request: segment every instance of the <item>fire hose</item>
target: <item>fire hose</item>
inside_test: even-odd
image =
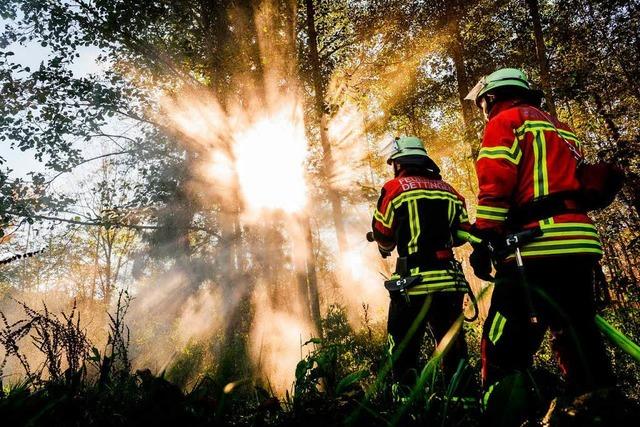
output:
[[[640,363],[640,346],[634,342],[619,330],[614,327],[609,323],[600,315],[595,315],[595,323],[604,335],[608,337],[610,341],[616,345]]]

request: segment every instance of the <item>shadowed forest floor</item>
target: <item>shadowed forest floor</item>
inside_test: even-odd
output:
[[[324,340],[313,339],[302,346],[309,352],[297,365],[293,387],[282,396],[276,396],[267,381],[256,379],[223,378],[219,372],[200,372],[194,385],[179,387],[195,366],[201,366],[202,352],[194,348],[187,350],[164,372],[154,373],[146,369],[133,371],[128,352],[128,330],[124,321],[130,299],[123,294],[114,314],[110,316],[108,345],[102,353],[87,340],[74,305],[67,314],[55,315],[46,309],[36,310],[24,305],[25,320],[9,324],[5,317],[0,341],[9,357],[17,358],[26,372],[22,380],[4,384],[0,398],[0,418],[10,425],[153,425],[294,426],[360,425],[377,426],[400,425],[483,426],[479,405],[463,405],[457,397],[463,387],[460,381],[464,369],[478,369],[478,328],[475,323],[466,327],[472,358],[472,367],[461,367],[449,384],[444,383],[436,361],[427,359],[433,349],[426,345],[423,349],[424,369],[413,388],[403,388],[391,381],[389,373],[390,360],[384,330],[380,325],[366,325],[358,331],[350,327],[343,309],[333,305],[323,320]],[[638,400],[638,371],[630,357],[610,347],[612,360],[624,395],[615,413],[615,422],[632,419]],[[547,340],[538,355],[531,376],[539,392],[538,417],[542,417],[551,399],[563,391]],[[46,359],[42,366],[32,368],[20,349],[30,338]],[[586,420],[554,421],[551,425],[612,425],[595,416]],[[507,412],[517,395],[509,394],[507,400],[498,404]],[[587,412],[602,411],[595,404]],[[614,323],[620,319],[610,316]]]

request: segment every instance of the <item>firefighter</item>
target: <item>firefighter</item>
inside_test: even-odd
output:
[[[415,137],[402,137],[394,140],[388,147],[389,156],[387,163],[393,166],[395,177],[383,186],[372,223],[373,235],[382,256],[386,258],[396,249],[399,257],[398,266],[406,262],[406,268],[402,273],[398,267],[392,280],[409,276],[414,279],[415,285],[402,291],[390,291],[391,297],[388,318],[388,333],[397,357],[393,366],[393,374],[395,381],[408,386],[415,384],[418,356],[425,331],[428,325],[438,344],[462,314],[464,294],[469,292],[469,287],[452,251],[452,247],[463,243],[453,236],[455,230],[461,228],[466,230],[470,228],[464,199],[452,186],[442,180],[439,168],[428,155],[421,140]],[[467,359],[467,347],[461,330],[442,362],[446,382],[454,374],[460,361]]]
[[[486,239],[498,241],[508,233],[539,227],[543,234],[522,249],[526,279],[522,280],[516,272],[512,255],[497,261],[495,283],[489,313],[484,324],[481,344],[483,397],[489,416],[493,415],[491,404],[498,394],[518,383],[525,384],[523,373],[527,371],[547,329],[551,330],[552,346],[564,377],[568,396],[575,396],[598,389],[613,386],[614,381],[600,335],[594,323],[595,305],[593,290],[594,267],[603,252],[597,231],[580,202],[580,186],[575,174],[582,153],[580,140],[568,126],[541,110],[542,92],[534,88],[524,73],[518,69],[504,68],[484,77],[468,95],[483,112],[486,122],[483,139],[476,165],[479,187],[477,218],[474,228],[476,234]],[[477,247],[469,259],[478,278],[491,279],[492,265],[488,252]],[[511,410],[515,404],[514,417],[525,417],[532,399],[521,399],[518,403],[511,399]],[[527,308],[530,301],[537,315],[532,319]],[[505,408],[493,408],[503,417]]]

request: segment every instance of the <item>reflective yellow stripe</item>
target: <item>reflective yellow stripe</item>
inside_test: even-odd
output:
[[[558,223],[546,225],[542,228],[545,233],[549,230],[560,231],[576,231],[585,232],[585,231],[597,233],[597,229],[594,224],[583,223],[568,222],[564,223]]]
[[[506,215],[508,213],[509,209],[496,206],[479,205],[478,208],[489,212]]]
[[[408,202],[409,222],[410,225],[411,239],[408,245],[408,253],[411,254],[416,253],[418,249],[417,245],[420,232],[420,227],[418,211],[417,206],[417,201],[414,199]]]
[[[542,156],[541,165],[541,173],[543,186],[542,189],[542,195],[549,195],[549,178],[548,173],[547,150],[547,146],[545,137],[544,132],[540,132],[539,136],[541,143],[541,152]]]
[[[441,284],[437,286],[433,285],[421,284],[411,288],[407,292],[408,295],[421,295],[439,292],[468,292],[468,287],[460,285],[456,282],[449,282]]]
[[[518,136],[523,136],[526,132],[530,132],[542,130],[546,130],[555,131],[555,128],[553,124],[547,121],[535,121],[527,120],[515,131]]]
[[[506,220],[506,217],[495,216],[493,215],[489,215],[481,213],[477,213],[475,218],[482,219],[497,221],[502,222]]]
[[[488,206],[478,206],[477,211],[476,217],[478,218],[491,220],[498,221],[505,221],[508,213],[508,209],[504,208]]]
[[[547,121],[536,121],[526,120],[516,131],[516,135],[522,135],[527,132],[530,132],[536,130],[541,130],[558,131],[562,136],[575,142],[580,143],[578,137],[573,133],[569,131],[555,127],[553,124]]]
[[[411,270],[411,275],[418,275],[422,276],[421,283],[406,291],[408,295],[420,295],[438,292],[467,292],[469,288],[463,272],[454,270],[432,270],[420,272],[418,267]],[[396,274],[391,276],[390,280],[396,280],[401,277]]]
[[[558,132],[562,137],[575,143],[576,147],[580,148],[582,143],[581,142],[577,137],[576,135],[571,132],[559,129],[558,128]]]
[[[599,237],[597,232],[593,232],[584,230],[577,231],[573,231],[568,227],[565,232],[563,229],[545,231],[544,234],[545,237],[571,237],[578,236],[589,237],[593,237],[597,239]]]
[[[543,231],[543,236],[538,240],[544,240],[545,238],[558,237],[591,238],[600,239],[596,227],[590,224],[574,223],[553,223],[551,224],[544,224],[540,227]]]
[[[422,283],[436,283],[440,281],[447,281],[457,279],[457,280],[464,279],[464,276],[462,276],[456,275],[455,277],[452,275],[442,275],[444,276],[434,277],[424,277],[423,275]]]
[[[466,209],[463,204],[461,207],[461,211],[459,215],[459,222],[461,223],[465,223],[469,221],[467,209]]]
[[[471,233],[461,230],[456,230],[455,235],[458,239],[468,242],[472,244],[480,244],[483,242],[482,239],[472,235]]]
[[[430,270],[422,272],[420,274],[426,277],[430,277],[448,274],[450,275],[453,274],[462,274],[461,272],[449,269],[444,269],[440,270]]]
[[[547,168],[546,147],[546,140],[543,131],[537,129],[534,133],[533,149],[534,153],[534,168],[533,172],[534,194],[534,200],[542,196],[549,194],[548,172]]]
[[[532,120],[528,120],[516,130],[517,139],[523,139],[525,134],[529,132],[533,134],[533,151],[534,157],[533,170],[533,193],[535,198],[549,194],[549,175],[547,169],[547,150],[544,132],[548,131],[557,132],[563,138],[574,143],[577,149],[580,150],[581,142],[575,134],[566,130],[559,129],[551,123],[546,121]],[[550,221],[544,221],[545,224]]]
[[[456,204],[462,205],[462,201],[453,194],[445,191],[435,190],[417,189],[402,193],[391,201],[387,207],[387,212],[384,214],[376,209],[374,213],[374,218],[378,221],[382,223],[385,227],[390,228],[393,222],[394,212],[400,205],[413,199],[417,200],[422,199],[429,199],[434,200],[438,199],[443,200],[449,200]]]
[[[542,223],[541,228],[543,232],[542,236],[537,238],[522,249],[522,256],[536,256],[570,254],[581,254],[579,253],[602,255],[602,247],[597,230],[594,225],[582,223],[552,223],[548,224]],[[513,255],[506,258],[510,260],[514,259]]]
[[[524,124],[515,131],[517,136],[520,140],[524,138],[524,134],[528,132],[534,133],[537,132],[551,131],[559,133],[563,138],[573,142],[580,151],[582,143],[578,137],[573,133],[569,131],[557,128],[552,123],[545,121],[525,121]]]
[[[393,199],[391,203],[396,207],[409,200],[414,199],[418,200],[421,199],[430,199],[451,200],[455,204],[462,204],[462,201],[453,194],[444,191],[434,190],[417,189],[405,192]]]
[[[601,255],[604,253],[600,247],[586,247],[581,245],[574,247],[556,247],[551,249],[543,248],[526,249],[522,250],[522,257],[535,256],[561,255],[568,254],[590,254]],[[507,259],[514,259],[514,257],[512,256]]]
[[[493,344],[495,345],[500,338],[503,332],[503,330],[507,320],[501,313],[497,312],[496,313],[492,322],[488,337]]]
[[[575,239],[553,240],[541,241],[528,244],[522,250],[522,256],[529,256],[552,255],[573,253],[574,254],[583,253],[602,254],[602,249],[600,241],[595,237],[592,239]],[[513,259],[512,255],[507,259]]]
[[[382,223],[385,227],[390,228],[392,224],[394,216],[394,207],[390,204],[387,208],[387,212],[383,215],[381,212],[376,209],[374,213],[374,218],[378,221]]]
[[[432,270],[420,272],[418,267],[411,270],[411,275],[421,275],[423,278],[423,280],[440,279],[445,279],[450,280],[456,277],[460,277],[464,278],[464,273],[460,271],[450,270],[442,269],[444,270]],[[400,276],[396,274],[391,276],[390,280],[395,280],[400,278]]]
[[[478,160],[483,158],[492,159],[503,159],[508,161],[516,165],[518,165],[522,157],[522,152],[520,148],[518,138],[514,138],[514,141],[511,147],[509,148],[503,146],[491,147],[482,147],[479,153]]]
[[[555,246],[578,245],[583,244],[587,246],[600,245],[599,239],[595,238],[591,239],[573,239],[553,240],[549,240],[537,241],[527,244],[524,248],[548,247]]]
[[[540,227],[542,227],[549,224],[553,223],[553,218],[547,218],[543,220],[540,220],[539,223]]]

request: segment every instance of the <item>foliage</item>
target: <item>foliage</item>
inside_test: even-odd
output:
[[[156,375],[147,370],[132,372],[127,357],[128,342],[124,320],[128,304],[127,295],[121,295],[115,314],[111,316],[109,345],[102,355],[95,347],[89,351],[88,344],[51,351],[55,347],[39,345],[38,349],[45,356],[48,376],[28,376],[21,382],[5,386],[0,397],[0,414],[5,420],[22,425],[137,425],[141,423],[186,423],[190,425],[265,426],[322,425],[426,425],[479,425],[477,407],[463,406],[456,394],[465,369],[462,364],[450,384],[439,384],[438,358],[428,360],[414,387],[403,389],[389,380],[384,368],[388,355],[384,342],[364,338],[378,333],[367,327],[354,331],[349,328],[343,308],[334,306],[324,322],[327,332],[326,342],[316,338],[303,345],[315,347],[298,365],[293,393],[281,399],[250,381],[223,382],[211,375],[202,376],[193,386],[185,390],[168,381],[163,373]],[[30,321],[42,322],[41,334],[63,338],[81,335],[82,327],[76,320],[61,329],[56,317],[45,311],[40,313],[22,305]],[[7,340],[24,322],[4,326],[2,344],[13,349],[12,356],[19,357],[22,344],[19,339]],[[66,370],[64,375],[53,376],[60,371],[60,354],[75,358],[74,367]],[[509,408],[519,400],[510,394],[501,407]],[[544,382],[536,381],[541,393],[552,392]],[[374,359],[353,358],[354,353],[375,355]],[[62,319],[73,319],[73,307],[71,313],[62,315]],[[352,366],[354,361],[363,363],[358,367]]]
[[[48,311],[47,306],[43,304],[43,311],[37,311],[21,303],[27,318],[10,324],[4,314],[0,313],[3,324],[3,328],[0,343],[3,347],[5,355],[0,367],[0,375],[10,357],[15,357],[20,363],[24,371],[25,381],[38,385],[43,383],[46,379],[52,382],[63,382],[69,384],[76,384],[81,378],[84,368],[83,364],[89,352],[90,345],[85,334],[80,327],[80,320],[75,303],[69,314],[62,313],[62,319]],[[26,337],[30,337],[36,349],[45,356],[45,363],[33,369],[30,365],[26,355],[20,351],[21,346],[20,341]]]

